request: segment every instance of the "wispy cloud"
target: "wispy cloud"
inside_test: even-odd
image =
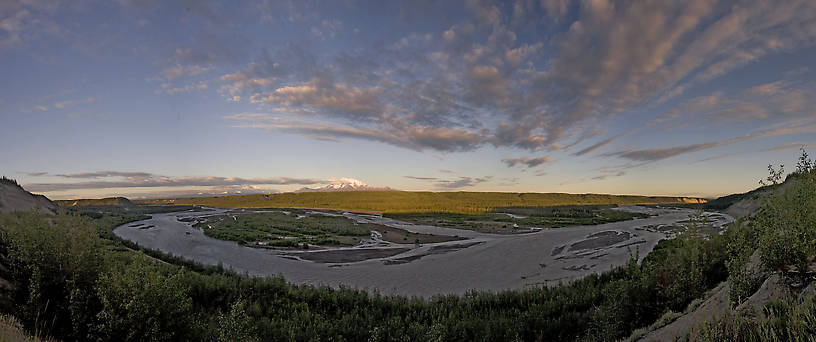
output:
[[[506,158],[501,160],[509,167],[513,167],[517,165],[523,165],[529,168],[533,168],[543,164],[551,162],[551,158],[549,156],[540,157],[532,158],[528,157],[512,158]]]
[[[83,145],[89,132],[122,135],[134,122],[160,122],[169,127],[181,125],[174,106],[194,105],[204,123],[215,115],[226,115],[212,133],[236,137],[223,143],[236,147],[244,137],[260,144],[258,135],[236,138],[248,130],[269,131],[276,142],[283,133],[316,139],[304,158],[328,145],[341,151],[352,140],[366,141],[355,148],[381,144],[409,150],[396,153],[426,152],[423,164],[434,177],[414,178],[439,188],[472,186],[489,180],[434,172],[441,167],[463,168],[457,153],[468,152],[507,173],[542,174],[551,157],[567,162],[581,156],[606,156],[613,160],[641,164],[709,151],[763,137],[791,134],[776,128],[780,124],[793,133],[792,120],[816,119],[816,83],[806,61],[812,59],[816,42],[816,2],[809,0],[570,1],[566,0],[358,2],[353,0],[325,7],[310,1],[265,1],[245,7],[222,1],[59,1],[7,0],[0,5],[0,51],[39,59],[50,76],[71,81],[10,89],[5,108],[33,114],[9,124],[8,133],[57,132],[64,116],[88,118],[66,123],[78,131],[63,130],[51,138]],[[52,174],[47,186],[95,187],[122,184],[229,184],[250,179],[111,174],[98,175]],[[163,154],[160,144],[168,130],[156,130],[143,133],[145,146]],[[111,77],[106,66],[117,64],[127,69],[123,77]],[[37,68],[37,61],[18,59],[10,67]],[[622,173],[610,171],[575,177],[614,177]],[[58,96],[42,97],[50,88],[63,88]],[[142,97],[145,77],[153,94]],[[84,25],[62,25],[82,16]],[[387,18],[375,27],[366,18]],[[102,111],[106,116],[104,121],[89,116]],[[76,52],[95,51],[92,59]],[[100,153],[111,152],[112,146],[100,146]],[[86,105],[104,99],[105,106]]]
[[[385,123],[379,129],[337,125],[327,125],[295,120],[263,113],[242,113],[226,116],[224,118],[238,122],[234,127],[243,128],[252,128],[286,132],[300,134],[321,139],[333,139],[352,138],[382,142],[401,147],[421,151],[429,148],[441,151],[465,151],[482,144],[482,137],[463,129],[450,129],[427,126],[410,125],[398,120]]]
[[[706,143],[694,144],[665,148],[656,148],[636,150],[627,150],[608,153],[604,154],[604,156],[614,156],[637,161],[656,161],[673,157],[678,155],[700,151],[732,143],[738,141],[738,139],[729,139],[725,140]]]
[[[194,65],[184,66],[177,64],[170,66],[166,67],[162,70],[162,74],[169,80],[185,76],[193,76],[205,73],[211,70],[211,67],[198,65]]]
[[[202,187],[225,186],[270,185],[283,185],[290,184],[307,185],[325,183],[325,180],[315,179],[282,177],[266,178],[249,178],[206,176],[187,176],[181,177],[165,176],[143,172],[98,171],[86,173],[68,174],[57,174],[53,176],[71,179],[96,179],[91,181],[67,182],[37,183],[24,184],[24,187],[30,191],[41,192],[59,191],[79,189],[99,189],[145,187],[174,187],[197,186]],[[40,175],[45,176],[46,172]],[[38,173],[30,173],[33,175]]]
[[[72,106],[83,104],[87,104],[95,102],[97,100],[93,97],[89,97],[84,99],[70,100],[54,103],[54,108],[61,109]]]
[[[815,4],[808,0],[791,1],[781,5],[771,1],[747,2],[743,6],[725,1],[686,1],[649,4],[549,0],[538,2],[521,2],[509,7],[486,2],[467,2],[468,22],[457,22],[436,32],[399,37],[378,49],[319,55],[293,44],[281,46],[279,51],[265,51],[242,68],[222,75],[220,91],[228,101],[248,102],[294,112],[309,113],[310,124],[288,125],[265,123],[239,126],[285,131],[324,140],[354,138],[370,140],[416,150],[473,151],[485,145],[523,149],[531,151],[565,149],[591,137],[600,122],[638,108],[659,103],[678,96],[694,86],[779,51],[794,51],[816,42]],[[755,104],[731,105],[717,110],[717,120],[772,117],[773,112]],[[558,23],[570,14],[576,17],[565,33],[548,27],[521,38],[521,23],[534,26],[544,16]],[[318,40],[342,31],[343,24],[324,18],[309,25]],[[573,154],[579,156],[594,152],[634,132],[629,131],[606,138]],[[774,89],[772,84],[751,90],[767,95]],[[540,53],[546,45],[549,53]]]
[[[816,132],[816,124],[811,123],[807,125],[777,128],[764,130],[751,133],[741,136],[717,141],[679,146],[662,148],[634,149],[611,152],[603,154],[605,156],[614,156],[636,161],[643,161],[648,162],[657,161],[684,154],[700,151],[717,147],[754,139],[767,137]]]
[[[628,136],[638,131],[642,127],[637,127],[618,134],[587,147],[577,152],[573,153],[574,156],[581,156],[593,152],[606,146],[623,137]],[[648,123],[647,126],[651,126]]]
[[[487,182],[493,179],[493,176],[475,177],[462,176],[451,179],[446,179],[435,177],[409,176],[403,176],[406,178],[424,181],[432,183],[436,187],[440,189],[455,189],[471,187],[483,183]]]
[[[277,190],[251,185],[230,185],[228,186],[214,186],[203,188],[190,190],[188,189],[160,190],[156,187],[156,191],[143,191],[131,192],[126,195],[130,199],[146,199],[169,198],[212,196],[244,195],[251,194],[260,194],[277,193]],[[74,195],[62,196],[68,198],[77,198],[81,196]],[[108,196],[118,196],[122,194],[113,192]]]
[[[142,172],[132,172],[110,171],[97,171],[95,172],[78,173],[70,174],[54,174],[54,176],[65,178],[71,178],[90,179],[112,177],[139,178],[147,178],[156,177],[156,175],[150,173]],[[30,175],[35,175],[35,174],[40,176],[49,174],[44,172],[39,172],[35,173],[31,173]]]
[[[182,86],[175,86],[171,83],[167,83],[161,84],[160,89],[155,90],[155,94],[162,94],[173,95],[181,93],[186,93],[200,91],[204,91],[208,89],[208,84],[204,81],[199,81],[197,82],[189,83]]]
[[[790,143],[779,145],[764,149],[747,151],[729,153],[717,155],[699,160],[694,163],[701,163],[710,161],[715,160],[723,159],[734,156],[754,153],[761,152],[772,152],[785,151],[793,149],[798,149],[803,147],[807,148],[809,146],[816,146],[816,142],[805,143],[801,142],[794,142]]]
[[[439,180],[439,178],[433,177],[429,177],[411,176],[403,176],[406,178],[418,180],[429,181],[435,181]]]
[[[784,151],[792,149],[806,148],[809,147],[816,146],[816,140],[815,142],[803,143],[799,142],[795,142],[776,146],[763,150],[764,151],[769,152],[780,151]]]
[[[460,188],[471,187],[481,183],[488,182],[492,178],[491,176],[481,177],[466,177],[462,176],[455,180],[440,180],[435,183],[438,187],[450,189],[456,189]]]
[[[626,173],[625,171],[618,171],[617,173],[611,174],[604,174],[597,176],[591,178],[594,180],[606,180],[607,178],[620,177],[621,177],[627,174]]]

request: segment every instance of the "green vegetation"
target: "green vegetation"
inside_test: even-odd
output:
[[[527,207],[494,207],[493,212],[477,214],[465,214],[438,212],[410,213],[395,213],[385,214],[386,217],[417,223],[495,233],[510,233],[522,231],[526,231],[530,228],[562,227],[578,225],[593,225],[639,218],[649,217],[645,214],[633,213],[608,209],[613,206],[589,206]]]
[[[768,193],[776,192],[782,187],[784,183],[779,183],[777,184],[772,184],[763,186],[745,193],[728,195],[706,202],[701,206],[706,210],[722,210],[726,209],[732,205],[743,200],[758,200]],[[789,177],[797,177],[794,175],[790,175]]]
[[[729,261],[729,283],[732,289],[730,298],[736,307],[757,290],[770,271],[782,275],[782,283],[801,288],[814,280],[813,266],[816,253],[816,169],[803,149],[796,171],[788,176],[784,185],[780,184],[763,198],[765,205],[752,216],[750,225],[742,225],[737,228],[742,231],[743,238],[734,242]],[[816,339],[816,295],[811,291],[802,293],[799,298],[785,298],[768,302],[760,313],[751,310],[731,311],[703,325],[692,337],[709,341],[811,341]],[[758,252],[764,272],[746,268],[750,253]],[[770,178],[779,173],[770,170]]]
[[[816,296],[811,296],[801,302],[791,301],[772,301],[766,304],[763,313],[764,317],[760,319],[755,313],[743,313],[729,312],[723,316],[704,323],[696,333],[694,337],[699,340],[712,341],[813,341],[816,336]]]
[[[536,193],[457,192],[416,192],[394,191],[359,191],[351,192],[286,193],[266,195],[245,195],[237,196],[185,198],[169,200],[160,200],[138,201],[145,204],[161,204],[194,205],[229,208],[309,208],[338,209],[363,212],[408,213],[441,212],[470,214],[491,212],[498,207],[510,207],[514,206],[537,207],[575,205],[679,204],[697,200],[675,197],[658,197],[591,194]]]
[[[438,235],[413,233],[402,229],[373,224],[360,224],[348,218],[309,213],[305,210],[293,209],[285,209],[289,214],[279,211],[260,213],[235,213],[223,215],[206,216],[198,219],[194,226],[204,230],[205,235],[218,239],[235,241],[239,243],[255,247],[261,246],[309,249],[309,245],[330,246],[348,246],[358,244],[361,238],[369,236],[372,230],[380,232],[384,240],[399,243],[411,243],[418,240],[420,244],[457,240],[462,238]]]
[[[618,210],[612,210],[610,205],[602,206],[594,205],[576,206],[533,207],[503,207],[494,209],[495,212],[510,214],[520,216],[528,216],[525,218],[517,219],[513,218],[513,222],[522,226],[545,227],[561,227],[575,225],[593,225],[649,217],[647,214],[627,212]]]
[[[758,240],[760,255],[764,264],[770,269],[777,270],[787,274],[792,272],[801,273],[805,272],[816,253],[816,200],[816,178],[813,173],[809,172],[806,177],[799,177],[790,188],[781,193],[772,194],[767,204],[754,218],[754,224],[760,235]]]
[[[359,224],[345,217],[334,217],[302,212],[292,212],[288,214],[281,212],[260,213],[210,216],[194,225],[203,229],[206,235],[218,239],[236,241],[242,244],[250,243],[280,247],[301,247],[305,244],[310,245],[339,246],[356,244],[361,236],[370,236],[370,225]]]
[[[754,293],[761,284],[762,280],[760,272],[749,265],[752,255],[756,249],[756,245],[758,237],[757,230],[753,228],[750,224],[745,224],[742,220],[738,220],[728,228],[728,233],[733,237],[727,247],[728,257],[726,264],[728,269],[729,299],[732,303],[740,303]]]
[[[149,218],[147,214],[152,214],[174,212],[193,210],[199,210],[201,209],[193,206],[170,206],[152,205],[148,206],[140,205],[124,206],[105,205],[101,206],[76,206],[65,208],[66,211],[93,218],[100,218],[112,215],[116,216],[137,217],[144,217],[139,220]]]
[[[764,179],[759,181],[761,186],[754,190],[740,194],[735,194],[724,196],[714,200],[706,202],[703,206],[706,210],[723,210],[736,203],[743,200],[759,200],[764,194],[773,193],[778,193],[785,184],[789,184],[796,181],[797,178],[803,177],[810,173],[814,168],[814,163],[810,158],[805,149],[801,148],[801,153],[796,166],[796,171],[786,176],[784,182],[780,183],[783,177],[784,165],[780,165],[778,170],[773,167],[773,165],[768,164],[768,176]]]
[[[65,200],[59,200],[53,201],[61,207],[89,207],[112,206],[132,206],[136,205],[126,198],[122,197],[107,197],[109,198],[93,199],[87,199]]]
[[[764,204],[751,218],[751,224],[736,223],[730,230],[739,231],[741,238],[735,240],[729,247],[729,282],[731,286],[731,301],[738,305],[756,290],[764,279],[758,270],[751,270],[746,267],[752,254],[758,253],[761,263],[765,270],[782,272],[787,277],[800,278],[807,275],[807,270],[816,255],[816,211],[816,174],[806,153],[803,149],[796,172],[788,176],[785,183],[774,185],[760,200]],[[769,171],[772,177],[775,171]]]
[[[290,341],[417,341],[506,341],[510,340],[609,341],[625,338],[635,330],[654,324],[665,324],[723,280],[742,281],[735,274],[744,267],[756,247],[764,265],[795,281],[805,282],[813,275],[807,271],[815,257],[813,228],[816,224],[816,173],[809,170],[800,174],[782,193],[770,195],[770,200],[748,223],[738,222],[720,235],[706,236],[693,227],[674,240],[663,240],[639,265],[635,254],[627,265],[563,285],[497,293],[472,292],[464,296],[440,296],[428,299],[383,296],[350,289],[290,285],[280,278],[264,279],[242,277],[215,267],[206,267],[120,241],[109,232],[118,225],[138,218],[138,214],[105,214],[97,218],[64,211],[55,215],[16,213],[0,215],[0,259],[5,267],[0,268],[0,276],[16,285],[4,295],[4,313],[13,314],[27,331],[68,341],[81,340],[123,341],[148,340],[244,341],[251,340]],[[706,324],[690,337],[705,340],[775,340],[808,341],[816,337],[816,306],[812,295],[799,303],[794,300],[767,303],[763,317],[735,311]]]
[[[661,242],[654,253],[640,265],[633,260],[626,266],[602,275],[592,275],[567,285],[497,293],[474,292],[462,297],[442,296],[429,300],[382,296],[355,290],[289,285],[282,279],[263,279],[240,277],[217,268],[201,266],[155,252],[146,252],[115,239],[110,232],[115,226],[139,217],[108,215],[95,219],[73,213],[63,213],[50,217],[30,213],[0,214],[0,252],[7,256],[9,273],[2,276],[16,283],[7,312],[14,313],[28,330],[64,340],[192,340],[209,341],[246,339],[299,341],[318,340],[466,340],[483,341],[524,340],[612,340],[626,336],[633,330],[650,324],[668,310],[680,310],[690,301],[724,278],[722,256],[724,237],[702,238],[691,234],[677,240]]]
[[[18,182],[16,180],[9,178],[5,177],[7,176],[3,176],[1,177],[0,178],[0,184],[8,184],[10,185],[19,186]]]

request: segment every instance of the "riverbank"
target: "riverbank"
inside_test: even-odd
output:
[[[372,252],[371,245],[336,249],[344,252],[332,252],[337,259],[325,255],[311,256],[307,253],[325,253],[317,251],[295,253],[246,247],[236,243],[209,238],[202,231],[178,219],[203,214],[192,212],[158,214],[147,220],[136,223],[155,227],[147,230],[125,225],[113,230],[117,236],[143,246],[207,265],[221,265],[240,274],[262,277],[281,276],[293,284],[344,286],[377,291],[386,294],[428,297],[441,294],[463,294],[470,290],[491,291],[514,290],[555,284],[606,271],[625,264],[634,252],[644,256],[669,233],[643,228],[665,225],[674,226],[694,215],[695,211],[686,209],[633,207],[625,210],[635,210],[655,215],[647,218],[598,225],[543,229],[534,233],[511,235],[486,234],[465,230],[412,224],[374,215],[342,213],[352,219],[402,229],[415,233],[458,236],[467,240],[418,245],[412,244],[385,243],[373,247],[385,249],[400,248],[399,254],[392,250]],[[714,223],[721,227],[732,221],[728,216]],[[360,258],[358,254],[368,254],[376,258]]]

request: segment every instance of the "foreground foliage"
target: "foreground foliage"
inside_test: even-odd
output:
[[[142,340],[250,341],[255,340],[300,341],[326,340],[351,341],[506,341],[511,340],[614,341],[683,309],[726,278],[732,285],[731,301],[738,303],[756,290],[758,275],[745,272],[753,251],[758,248],[764,267],[802,280],[816,252],[814,235],[816,175],[811,171],[797,174],[785,192],[773,195],[750,223],[737,222],[720,235],[706,236],[692,229],[671,240],[664,240],[638,264],[637,251],[627,265],[563,285],[497,293],[473,292],[463,296],[440,296],[427,299],[383,296],[345,288],[338,289],[289,285],[282,279],[247,278],[142,248],[115,238],[111,232],[115,226],[145,217],[140,213],[118,212],[62,212],[55,215],[20,213],[0,215],[0,254],[5,268],[0,275],[16,285],[6,297],[4,312],[14,314],[29,332],[65,340],[137,341]],[[766,320],[745,313],[732,313],[705,324],[693,337],[704,340],[813,340],[816,323],[812,296],[803,302],[773,302],[765,307]]]
[[[752,218],[752,225],[738,245],[742,250],[731,261],[735,266],[728,280],[732,288],[731,299],[735,307],[757,290],[764,278],[754,272],[750,272],[743,267],[747,262],[746,255],[757,249],[765,271],[780,273],[787,283],[802,287],[813,281],[813,264],[816,257],[816,174],[807,155],[803,153],[797,172],[787,178],[788,187],[767,195],[765,205]],[[733,310],[705,324],[693,335],[696,339],[714,341],[816,341],[816,297],[812,291],[804,291],[799,297],[771,301],[765,304],[761,313],[750,310]]]
[[[722,316],[705,323],[694,334],[694,339],[710,341],[813,341],[816,337],[816,297],[812,296],[802,302],[790,301],[773,301],[768,303],[763,310],[764,317],[760,319],[756,313],[748,312],[729,312]]]
[[[613,340],[626,336],[634,329],[648,325],[668,310],[681,310],[692,300],[725,278],[724,249],[725,237],[702,238],[694,234],[683,235],[680,239],[664,241],[639,265],[634,257],[629,264],[602,275],[592,275],[567,285],[496,293],[473,292],[463,296],[442,296],[431,299],[388,297],[355,290],[289,285],[282,279],[246,278],[215,268],[196,265],[155,252],[145,253],[128,249],[109,233],[112,228],[135,217],[109,215],[96,219],[67,212],[48,217],[35,214],[15,213],[0,216],[2,253],[8,256],[9,277],[16,285],[8,312],[14,313],[28,330],[66,340],[194,340],[207,341],[251,339],[290,341],[328,340],[369,341],[438,340],[500,341],[511,340]]]

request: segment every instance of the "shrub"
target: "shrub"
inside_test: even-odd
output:
[[[128,267],[116,268],[102,275],[97,286],[102,308],[96,316],[99,320],[96,332],[105,340],[118,341],[166,341],[183,339],[184,333],[190,331],[191,317],[193,313],[191,300],[188,294],[188,285],[185,281],[183,268],[171,274],[163,274],[145,255],[137,254]]]
[[[11,300],[17,315],[27,329],[66,339],[84,339],[93,323],[92,313],[98,308],[98,300],[92,286],[102,268],[101,250],[95,227],[88,219],[62,213],[51,217],[30,213],[0,214],[0,254],[7,255],[10,279],[16,285]]]
[[[758,289],[763,279],[757,269],[751,269],[750,260],[753,254],[757,249],[758,230],[747,224],[742,220],[736,220],[725,232],[726,238],[729,242],[727,245],[728,259],[726,265],[728,271],[729,295],[730,302],[735,305],[739,304],[746,299]]]
[[[816,297],[811,296],[802,303],[798,303],[794,301],[774,301],[767,303],[763,311],[766,318],[760,319],[752,311],[734,312],[728,312],[722,316],[702,324],[699,329],[691,331],[691,340],[712,341],[812,341],[816,339]]]
[[[770,200],[754,219],[755,225],[760,232],[759,249],[763,263],[772,270],[778,270],[788,273],[793,270],[800,272],[806,269],[811,259],[816,253],[816,197],[816,174],[809,172],[792,180],[792,186],[782,193],[770,195]]]

